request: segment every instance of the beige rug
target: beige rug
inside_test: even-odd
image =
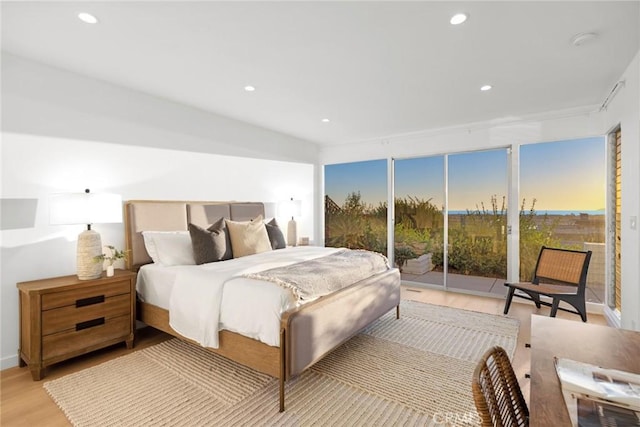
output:
[[[519,322],[509,318],[407,301],[402,301],[400,321],[395,319],[395,310],[386,315],[301,375],[286,384],[286,412],[278,413],[278,380],[256,372],[193,345],[174,339],[44,384],[47,391],[73,424],[79,426],[218,426],[222,425],[263,426],[308,426],[312,425],[375,426],[406,425],[414,426],[445,425],[476,425],[478,421],[471,393],[471,376],[476,363],[487,348],[498,344],[514,355]]]

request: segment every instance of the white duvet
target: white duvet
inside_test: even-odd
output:
[[[169,310],[170,325],[176,332],[207,347],[219,348],[219,331],[225,329],[256,339],[273,346],[279,346],[280,314],[298,304],[291,291],[273,283],[242,277],[244,275],[320,257],[336,252],[341,249],[305,246],[271,251],[225,261],[200,265],[165,267],[153,265],[142,267],[138,279],[138,290],[145,301]]]

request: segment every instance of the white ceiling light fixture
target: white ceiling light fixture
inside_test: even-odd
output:
[[[485,85],[481,86],[480,90],[483,91],[488,91],[492,89],[492,86],[490,85]]]
[[[453,15],[450,20],[451,25],[459,25],[465,22],[468,18],[468,14],[463,13],[460,13]]]
[[[329,123],[330,121],[331,120],[327,118],[323,118],[321,121],[324,123]]]
[[[78,13],[77,17],[83,22],[87,23],[88,24],[95,24],[99,21],[98,20],[95,16],[89,13],[85,12],[80,12],[82,13]]]
[[[580,46],[588,42],[590,42],[596,39],[597,38],[597,34],[592,32],[582,32],[584,33],[579,33],[575,35],[571,38],[571,43],[575,46]]]
[[[248,85],[244,87],[244,90],[248,92],[252,92],[256,90],[256,88],[254,86]]]

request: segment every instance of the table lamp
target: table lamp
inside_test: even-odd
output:
[[[100,234],[91,229],[91,225],[97,223],[122,223],[122,202],[121,195],[92,193],[87,188],[84,193],[67,193],[55,194],[50,197],[50,224],[55,225],[86,224],[88,228],[79,234],[77,244],[77,275],[80,280],[88,280],[97,278],[102,275],[102,262],[95,262],[94,257],[102,255],[102,246]]]
[[[294,219],[295,216],[301,216],[301,206],[302,204],[300,200],[295,200],[292,198],[287,201],[281,202],[281,211],[283,215],[287,216],[291,216],[291,220],[288,222],[287,235],[287,246],[297,246],[297,225]]]

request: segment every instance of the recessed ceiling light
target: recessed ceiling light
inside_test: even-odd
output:
[[[256,88],[254,86],[248,85],[244,87],[244,90],[248,92],[252,92],[256,90]]]
[[[331,120],[327,118],[323,118],[321,121],[325,123],[329,123],[330,121]]]
[[[450,19],[450,23],[453,25],[458,25],[463,23],[467,20],[468,16],[467,14],[463,13],[457,13],[459,14],[456,14]]]
[[[484,85],[479,89],[482,91],[488,91],[492,89],[492,86],[490,85]]]
[[[82,12],[77,15],[80,20],[86,23],[91,24],[95,24],[99,21],[98,20],[94,15],[84,12]]]

